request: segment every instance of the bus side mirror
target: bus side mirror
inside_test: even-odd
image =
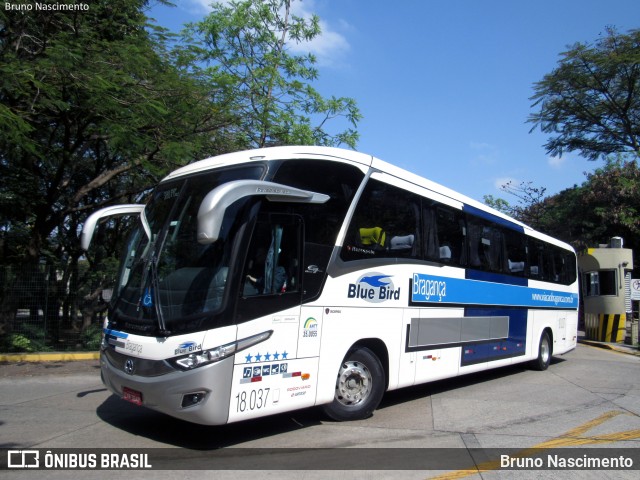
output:
[[[198,214],[198,228],[197,239],[200,244],[210,244],[215,242],[219,237],[223,219],[226,209],[239,199],[249,196],[264,196],[271,202],[317,203],[325,203],[331,198],[327,195],[304,190],[275,183],[256,180],[237,180],[220,185],[208,193],[201,203]]]
[[[81,235],[81,248],[86,251],[89,247],[97,224],[100,220],[107,217],[111,217],[136,214],[142,216],[143,222],[143,226],[148,237],[150,238],[151,234],[150,229],[144,215],[144,211],[145,205],[137,204],[124,204],[114,206],[106,207],[95,212],[88,217],[84,224]]]

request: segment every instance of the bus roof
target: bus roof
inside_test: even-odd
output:
[[[211,169],[242,163],[275,160],[281,160],[303,158],[313,158],[337,161],[346,161],[371,167],[373,156],[351,150],[329,147],[307,146],[280,146],[234,152],[211,157],[182,167],[169,174],[162,181],[170,180],[180,176],[197,173]]]
[[[477,208],[522,227],[531,235],[562,247],[572,249],[570,245],[534,230],[530,227],[478,201],[444,186],[370,155],[350,150],[332,147],[312,146],[279,146],[241,151],[224,154],[201,160],[177,169],[164,178],[162,182],[168,181],[183,176],[198,173],[217,168],[243,163],[306,158],[320,159],[357,164],[364,170],[371,168],[440,194],[467,205]]]

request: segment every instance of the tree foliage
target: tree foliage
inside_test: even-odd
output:
[[[608,159],[606,166],[586,176],[588,187],[584,192],[585,202],[592,207],[594,214],[601,220],[603,224],[619,231],[618,235],[625,235],[630,241],[630,237],[640,238],[640,171],[636,160],[631,161],[620,158]]]
[[[546,191],[546,187],[537,187],[531,182],[522,182],[516,186],[512,181],[508,181],[507,183],[501,186],[501,190],[517,198],[517,204],[511,204],[507,201],[501,198],[496,198],[491,195],[484,196],[484,203],[537,229],[541,219],[544,215],[546,207],[544,201]]]
[[[346,145],[354,149],[358,138],[356,127],[361,116],[354,99],[343,97],[324,97],[310,84],[319,77],[313,54],[301,55],[293,53],[292,46],[311,41],[321,34],[319,18],[315,15],[308,19],[295,16],[291,10],[291,0],[241,0],[226,4],[218,3],[212,4],[212,12],[202,21],[191,25],[184,34],[189,46],[182,51],[189,64],[205,64],[199,73],[215,78],[220,89],[220,100],[238,113],[241,122],[238,132],[250,146],[260,147],[284,144],[311,144],[331,146]],[[346,121],[346,129],[336,132],[329,131],[329,122],[340,118]]]
[[[58,11],[2,12],[0,19],[0,130],[0,205],[4,260],[37,263],[43,255],[53,259],[80,255],[76,234],[84,216],[101,205],[129,200],[152,185],[171,168],[186,163],[212,144],[212,136],[226,120],[205,110],[208,95],[204,88],[171,64],[163,32],[151,29],[143,12],[145,0],[99,0],[91,3],[88,11]]]
[[[104,205],[136,201],[169,170],[206,154],[212,154],[234,145],[226,133],[236,117],[211,102],[210,84],[177,66],[166,32],[149,24],[145,14],[146,0],[96,0],[89,3],[89,9],[78,11],[32,9],[26,12],[0,9],[0,266],[14,265],[18,280],[39,276],[39,262],[52,266],[57,274],[48,277],[50,297],[45,300],[53,313],[46,325],[58,325],[58,312],[66,302],[65,294],[80,295],[82,311],[89,317],[100,307],[100,291],[108,284],[122,240],[123,222],[113,222],[110,228],[100,232],[95,247],[85,259],[95,268],[80,268],[79,230],[88,214]],[[0,331],[11,332],[16,307],[39,310],[25,291],[0,295]]]
[[[630,160],[623,157],[609,157],[604,166],[587,175],[583,183],[564,190],[552,196],[542,197],[545,189],[534,187],[529,183],[520,184],[522,188],[515,191],[504,186],[502,190],[518,197],[518,205],[514,207],[501,198],[497,204],[505,212],[541,231],[572,244],[578,249],[608,242],[611,237],[620,236],[625,239],[625,246],[640,252],[640,171],[636,160]],[[494,197],[485,197],[485,203],[495,205],[497,201]]]
[[[288,45],[309,40],[320,34],[317,16],[307,20],[290,15],[290,1],[249,1],[215,6],[212,15],[190,29],[193,41],[185,46],[184,41],[150,22],[146,15],[149,0],[91,0],[83,10],[0,9],[0,266],[12,265],[16,278],[42,271],[38,264],[45,263],[59,275],[52,275],[50,291],[81,293],[84,312],[89,319],[100,303],[100,290],[109,284],[103,273],[114,271],[127,220],[112,221],[98,231],[91,252],[85,255],[79,248],[78,235],[84,220],[92,211],[109,204],[137,202],[169,171],[203,157],[249,147],[283,143],[356,144],[355,125],[361,116],[352,98],[322,98],[308,83],[318,78],[313,56],[291,56]],[[24,298],[0,291],[0,334],[17,307],[28,308]],[[343,116],[352,127],[334,134],[326,129],[328,120]],[[48,305],[63,304],[61,297],[51,297]],[[75,0],[59,0],[54,3],[76,5]],[[59,308],[50,309],[57,318]]]
[[[606,34],[592,44],[577,43],[561,55],[558,67],[535,84],[534,105],[540,109],[527,119],[533,126],[550,135],[545,147],[550,155],[559,156],[566,152],[576,151],[591,160],[617,153],[630,153],[640,157],[640,30],[632,30],[625,34],[619,34],[614,28],[607,28]]]
[[[513,214],[513,210],[509,202],[502,198],[498,197],[497,198],[492,195],[483,195],[483,202],[488,206],[498,211],[511,216],[516,216]]]
[[[80,258],[77,237],[82,221],[91,211],[108,204],[135,201],[170,170],[199,158],[248,147],[286,143],[355,144],[357,133],[352,127],[337,133],[328,133],[327,121],[342,116],[354,128],[360,116],[352,98],[323,98],[308,84],[319,76],[312,55],[292,56],[288,45],[311,40],[320,33],[318,17],[303,19],[290,14],[290,1],[247,1],[215,6],[211,15],[190,28],[192,43],[181,43],[146,18],[147,0],[94,0],[82,11],[0,10],[0,248],[2,263],[38,263],[44,257],[55,263]],[[118,242],[105,242],[106,256],[112,256]]]
[[[606,165],[587,175],[587,179],[582,185],[567,189],[545,200],[547,211],[540,228],[548,233],[571,243],[579,249],[606,243],[614,236],[622,236],[625,241],[625,247],[640,251],[640,218],[637,213],[640,208],[640,170],[635,160],[627,160],[616,157],[607,159]],[[637,255],[635,261],[638,265]]]

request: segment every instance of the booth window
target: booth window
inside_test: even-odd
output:
[[[617,295],[616,270],[602,270],[600,271],[589,272],[585,273],[585,286],[584,290],[586,296],[613,296]]]

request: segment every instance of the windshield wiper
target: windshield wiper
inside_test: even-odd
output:
[[[144,273],[141,279],[138,297],[139,298],[137,307],[140,317],[144,317],[144,308],[152,308],[155,313],[157,323],[158,335],[168,337],[172,333],[166,329],[166,324],[160,302],[158,274],[157,273],[157,256],[155,250],[157,243],[156,239],[148,245],[145,252],[140,260],[144,262]]]
[[[156,314],[158,325],[158,332],[160,336],[169,337],[172,332],[166,328],[166,324],[160,301],[159,287],[159,283],[157,271],[157,262],[155,258],[152,258],[150,266],[151,272],[151,278],[150,287]]]

